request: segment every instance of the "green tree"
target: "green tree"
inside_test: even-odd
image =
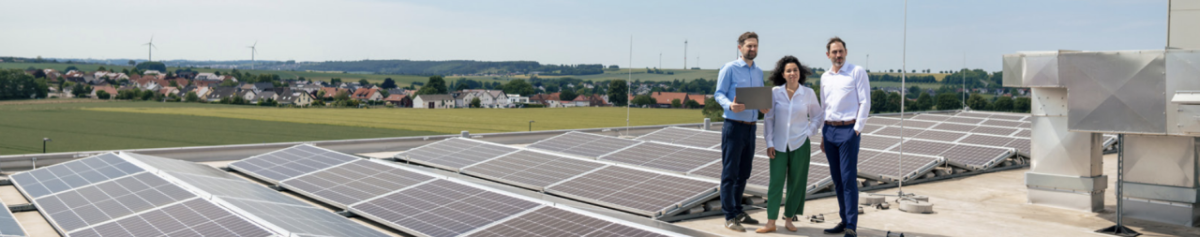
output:
[[[684,107],[687,108],[693,109],[697,108],[701,108],[701,107],[697,101],[690,99],[689,99],[684,102]]]
[[[900,94],[901,93],[893,92],[892,93],[888,93],[887,100],[887,108],[886,112],[899,112],[901,108],[901,101],[903,100]]]
[[[473,108],[480,108],[481,106],[481,101],[477,96],[470,101],[470,107]]]
[[[1019,97],[1015,99],[1014,98],[1013,107],[1013,112],[1029,113],[1031,110],[1031,101],[1030,97]]]
[[[871,99],[871,113],[881,113],[885,112],[890,111],[887,104],[888,100],[887,93],[881,90],[873,90],[870,97]]]
[[[164,63],[160,62],[152,62],[149,61],[145,62],[139,63],[134,67],[137,69],[142,71],[149,70],[156,70],[160,72],[164,72],[166,71],[166,67]]]
[[[445,81],[443,77],[439,75],[429,78],[427,83],[419,90],[415,93],[418,95],[433,94],[447,94],[448,90]]]
[[[962,107],[961,101],[957,95],[952,93],[939,93],[936,97],[936,110],[954,110],[961,109]]]
[[[385,78],[384,82],[380,85],[381,88],[386,89],[393,89],[397,88],[397,86],[392,78]]]
[[[372,84],[367,80],[365,79],[360,79],[359,84],[363,86],[367,86]]]
[[[674,108],[680,108],[684,105],[683,104],[680,99],[672,99],[671,102],[671,106]]]
[[[75,97],[79,98],[83,98],[87,97],[91,94],[92,88],[81,83],[78,83],[74,85],[72,89],[72,93]]]
[[[1011,97],[1004,96],[1000,96],[991,104],[991,109],[997,111],[1002,111],[1006,112],[1013,111],[1013,101]]]
[[[522,96],[529,96],[535,93],[535,88],[529,83],[522,79],[515,79],[510,81],[502,86],[502,91],[509,94],[519,94]]]
[[[704,107],[701,111],[705,118],[709,118],[713,122],[720,122],[724,121],[723,114],[724,110],[720,104],[713,98],[706,98],[706,101]]]
[[[916,103],[914,103],[914,110],[922,111],[925,110],[930,110],[933,106],[933,100],[931,96],[927,93],[923,92],[920,92],[920,94],[917,99]]]
[[[628,98],[628,86],[625,80],[614,80],[609,83],[609,88],[608,93],[609,101],[615,106],[626,106]]]
[[[651,105],[657,104],[657,100],[654,98],[648,95],[637,95],[639,96],[635,96],[631,102],[634,105],[642,106]]]
[[[577,92],[572,90],[567,89],[561,91],[559,96],[560,100],[568,101],[573,100],[578,96]]]
[[[128,63],[128,65],[133,66],[137,65],[135,64],[137,63],[133,60],[129,60]]]
[[[188,102],[199,102],[199,98],[197,94],[195,92],[189,91],[185,96],[185,101]]]
[[[967,100],[967,106],[974,110],[990,110],[990,105],[988,101],[980,94],[976,93],[977,94],[971,94]]]
[[[97,91],[96,92],[96,97],[99,99],[106,100],[110,99],[111,95],[108,92],[101,90]]]

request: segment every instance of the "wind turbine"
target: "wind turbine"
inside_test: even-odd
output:
[[[256,47],[257,41],[255,41],[255,42],[252,46],[248,46],[248,48],[250,48],[252,52],[252,59],[251,68],[253,71],[254,67],[254,63],[255,61],[254,57],[256,52]]]
[[[157,48],[153,43],[153,34],[149,42],[142,45],[147,45],[148,47],[148,60],[146,61],[152,61],[152,49],[157,49]]]

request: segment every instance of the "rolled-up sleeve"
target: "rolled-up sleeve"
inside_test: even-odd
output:
[[[714,94],[714,98],[721,106],[725,110],[730,110],[730,103],[733,99],[728,96],[733,88],[731,88],[732,81],[731,70],[727,64],[719,70],[717,82],[717,86]]]
[[[818,133],[819,129],[823,126],[825,119],[825,112],[816,96],[816,93],[809,89],[806,103],[808,107],[809,126],[806,130],[810,136]]]
[[[867,74],[861,67],[855,67],[855,70],[852,75],[858,96],[857,95],[859,106],[856,121],[853,129],[857,132],[861,132],[867,121],[870,111],[871,104],[870,91],[870,87]]]
[[[780,108],[776,107],[764,114],[764,139],[768,148],[771,148],[775,147],[774,140],[773,136],[781,134],[774,134],[773,130],[776,125],[775,120],[776,115]],[[771,103],[775,103],[774,98]],[[783,115],[786,118],[787,114]],[[785,136],[787,134],[782,134]],[[774,93],[774,90],[771,91]]]

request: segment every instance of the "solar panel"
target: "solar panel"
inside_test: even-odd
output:
[[[470,139],[458,138],[452,138],[411,149],[408,151],[396,155],[396,158],[415,162],[453,171],[458,171],[462,168],[493,158],[512,152],[518,149],[503,145]]]
[[[641,142],[596,134],[577,132],[568,132],[568,133],[537,142],[528,146],[533,148],[595,158],[613,151],[632,146]]]
[[[961,112],[957,114],[954,116],[965,117],[982,118],[986,118],[990,117],[990,114],[980,113],[965,112]]]
[[[490,237],[519,236],[542,236],[547,237],[570,236],[615,236],[644,237],[667,236],[649,230],[606,220],[557,208],[547,207],[541,207],[535,210],[467,235],[467,236]]]
[[[642,136],[635,139],[637,140],[648,141],[655,141],[673,144],[697,147],[706,148],[721,144],[721,133],[709,131],[674,127],[668,127]]]
[[[912,120],[904,120],[903,123],[895,123],[897,124],[890,125],[894,127],[899,127],[903,124],[903,125],[906,129],[913,128],[920,128],[922,129],[929,128],[937,124],[937,122],[926,121]]]
[[[967,124],[979,124],[979,123],[984,121],[986,119],[978,118],[956,117],[950,117],[943,121],[946,122],[960,123]]]
[[[954,147],[954,144],[948,143],[926,141],[914,140],[909,140],[902,143],[903,151],[902,152],[935,156],[939,155]],[[895,146],[887,151],[899,152],[902,146]]]
[[[272,233],[255,224],[209,202],[201,199],[193,199],[154,210],[141,213],[103,224],[69,233],[68,236],[272,236]]]
[[[20,190],[32,199],[37,198],[67,190],[118,178],[142,171],[139,167],[126,161],[112,153],[100,155],[41,168],[12,175],[11,179]]]
[[[861,135],[859,143],[861,148],[864,148],[880,150],[885,150],[899,143],[901,139],[897,138],[880,136],[870,135]],[[819,146],[816,150],[820,150]]]
[[[295,235],[312,236],[389,236],[385,234],[352,221],[332,212],[306,205],[301,206],[265,201],[236,198],[222,198],[221,200],[229,203],[246,212],[270,223]]]
[[[939,115],[929,114],[920,114],[913,117],[913,119],[932,121],[938,121],[938,122],[947,120],[948,119],[952,117],[950,116]]]
[[[959,141],[959,143],[972,144],[990,146],[1005,147],[1016,138],[1008,137],[987,135],[977,134],[972,134]]]
[[[535,208],[541,204],[445,180],[440,179],[350,206],[350,210],[354,213],[409,233],[428,236],[456,236]]]
[[[897,126],[889,126],[874,132],[873,135],[880,135],[896,137],[901,137],[901,131],[903,131],[903,136],[906,137],[913,136],[925,130],[923,129],[915,128],[911,128],[907,127],[902,130]]]
[[[1031,136],[1031,129],[1022,129],[1016,133],[1012,135],[1013,137],[1024,138],[1030,138]]]
[[[997,120],[989,119],[983,122],[980,124],[985,125],[993,126],[1006,127],[1018,127],[1025,123],[1026,122],[1015,121]]]
[[[967,133],[978,127],[974,125],[954,124],[950,123],[942,123],[931,128],[934,129],[947,131]]]
[[[989,115],[989,119],[998,119],[1007,120],[1018,121],[1023,119],[1029,116],[1019,115],[1008,115],[998,114],[994,114],[990,116]]]
[[[1009,136],[1013,134],[1020,129],[1014,128],[988,127],[986,126],[979,126],[969,132],[974,133],[979,133],[997,135],[1005,136]]]
[[[663,211],[706,195],[715,194],[717,183],[684,178],[615,166],[609,166],[548,187],[547,191],[585,201],[594,202],[598,204],[607,204],[611,207],[650,216],[654,216]]]
[[[49,221],[64,232],[95,225],[124,216],[166,205],[194,197],[195,195],[150,173],[141,173],[134,175],[50,195],[39,198],[33,201],[43,215],[47,216]]]
[[[227,172],[219,170],[211,166],[199,164],[191,162],[173,159],[146,155],[131,153],[123,153],[128,156],[160,170],[171,172],[222,178],[238,178]]]
[[[462,172],[472,175],[537,190],[541,190],[547,186],[604,166],[606,164],[528,150],[522,150],[466,168]]]
[[[870,117],[867,121],[867,125],[871,125],[886,126],[898,124],[901,120],[897,118],[887,117],[880,117],[874,116],[876,117]]]
[[[957,140],[967,135],[966,133],[951,132],[931,130],[927,130],[913,136],[911,137],[917,138],[940,141],[948,142],[952,142]]]
[[[807,192],[812,193],[824,187],[832,184],[832,180],[830,167],[826,164],[814,163],[810,163],[806,182]]]
[[[857,166],[859,174],[871,177],[882,177],[893,181],[906,180],[910,180],[931,170],[942,162],[937,157],[908,154],[904,154],[902,159],[899,153],[888,152],[879,154],[865,160],[860,159]]]
[[[952,148],[940,154],[940,156],[945,157],[951,164],[974,169],[985,169],[995,165],[1000,161],[1011,155],[1011,151],[1008,149],[970,145],[957,145]]]
[[[0,212],[0,236],[26,236],[24,229],[19,224],[12,213],[8,208],[3,208],[6,209],[2,212]],[[8,207],[4,203],[0,203],[0,206]]]
[[[248,158],[231,163],[229,167],[268,182],[275,184],[287,179],[292,178],[337,165],[360,159],[360,158],[308,145],[299,145]]]
[[[179,173],[169,173],[174,177],[186,183],[199,190],[216,196],[231,197],[260,200],[296,205],[307,206],[308,204],[295,198],[280,194],[276,191],[258,184],[242,179],[230,179]]]
[[[689,147],[651,142],[646,142],[606,155],[599,157],[600,160],[619,162],[628,164],[684,173],[723,159],[720,151],[693,148]]]
[[[1031,139],[1027,138],[1016,138],[1002,147],[1007,147],[1016,148],[1017,152],[1027,156],[1031,155]]]
[[[281,184],[288,189],[342,208],[364,200],[383,195],[387,193],[434,179],[434,177],[417,173],[368,160],[357,160],[352,162],[285,181]]]

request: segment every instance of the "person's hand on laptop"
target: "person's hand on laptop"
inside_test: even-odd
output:
[[[739,113],[745,110],[745,105],[737,102],[737,97],[735,96],[733,101],[730,104],[730,110],[735,113]]]

